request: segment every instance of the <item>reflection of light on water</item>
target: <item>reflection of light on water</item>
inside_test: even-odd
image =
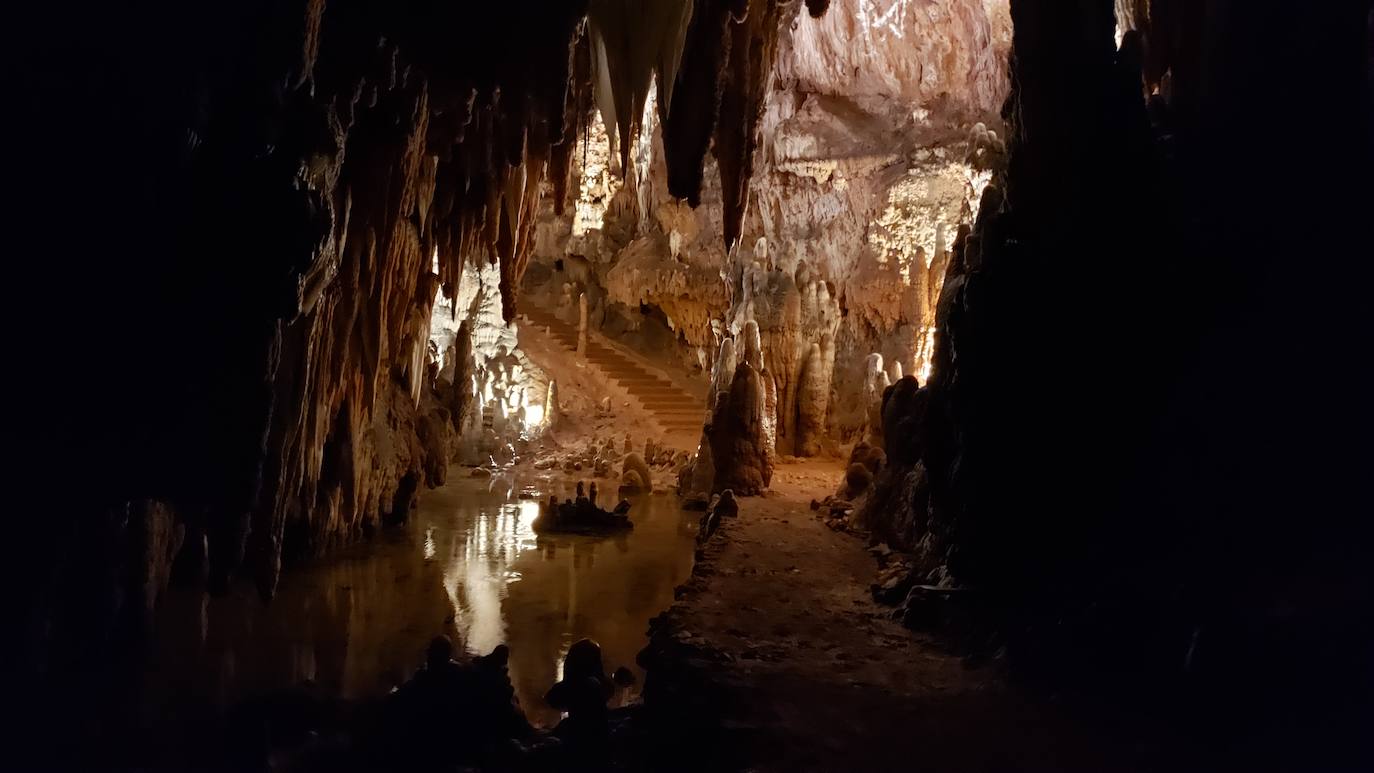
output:
[[[434,531],[433,526],[426,530],[423,552],[425,560],[432,560],[436,553],[436,547],[433,535]]]
[[[449,552],[443,574],[443,584],[453,608],[455,625],[465,642],[467,651],[473,654],[486,654],[506,640],[506,625],[501,609],[507,586],[521,579],[521,574],[508,569],[521,553],[535,548],[538,541],[531,525],[539,511],[538,501],[521,501],[482,511],[468,523]],[[431,534],[426,535],[426,558],[430,557]]]

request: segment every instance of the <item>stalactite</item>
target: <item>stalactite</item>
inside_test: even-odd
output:
[[[733,36],[727,34],[733,0],[695,0],[692,18],[687,31],[681,66],[674,86],[671,112],[667,101],[659,100],[658,108],[663,130],[663,143],[669,190],[673,196],[686,200],[693,207],[700,205],[704,163],[719,112],[724,69],[729,56],[729,46]]]
[[[720,172],[724,211],[723,234],[726,250],[733,250],[741,235],[758,136],[757,131],[764,107],[768,81],[783,21],[795,15],[796,3],[771,0],[748,0],[748,9],[742,18],[733,19],[728,32],[731,38],[713,150]]]
[[[569,199],[569,188],[574,156],[581,145],[579,138],[594,108],[594,101],[591,64],[592,50],[590,36],[584,33],[579,35],[573,51],[573,61],[570,78],[568,82],[563,123],[564,130],[562,139],[554,143],[550,150],[548,175],[552,184],[554,212],[559,216],[563,215]]]
[[[592,60],[597,99],[606,127],[615,126],[622,174],[628,174],[630,149],[655,72],[668,87],[661,99],[670,103],[687,30],[692,14],[692,0],[592,0],[588,12],[592,43],[596,53]]]

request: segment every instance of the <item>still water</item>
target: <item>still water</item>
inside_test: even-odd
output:
[[[510,674],[522,706],[535,724],[553,725],[559,717],[541,698],[559,676],[562,657],[572,643],[587,636],[601,642],[608,672],[623,664],[643,680],[633,658],[644,645],[647,621],[673,603],[673,589],[690,575],[697,515],[683,512],[674,496],[645,496],[632,500],[633,531],[611,537],[537,536],[530,526],[549,493],[572,497],[571,484],[537,478],[470,479],[465,468],[454,467],[447,487],[421,493],[418,509],[407,528],[340,555],[285,573],[275,600],[266,605],[245,589],[215,599],[191,592],[173,592],[163,604],[145,711],[166,716],[178,703],[225,708],[245,699],[311,680],[330,693],[356,699],[380,695],[409,676],[422,661],[424,649],[434,634],[446,633],[471,654],[484,654],[503,642],[510,647]]]

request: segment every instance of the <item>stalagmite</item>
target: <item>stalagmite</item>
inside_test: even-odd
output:
[[[758,374],[763,395],[760,419],[761,427],[760,441],[762,454],[764,458],[764,488],[771,480],[771,474],[777,462],[779,396],[775,379],[768,370],[765,369]]]
[[[644,459],[637,453],[632,452],[625,455],[622,465],[622,488],[635,489],[646,492],[652,491],[653,485],[653,479],[651,471]]]
[[[587,351],[587,342],[588,334],[587,325],[588,321],[587,308],[587,299],[585,292],[578,295],[578,307],[579,311],[577,344],[576,351],[578,355],[585,356]]]
[[[829,396],[829,383],[828,372],[825,367],[820,344],[812,344],[804,363],[798,388],[797,409],[798,413],[797,430],[797,454],[804,456],[813,456],[821,452],[821,439],[825,433],[826,406]]]
[[[561,422],[562,410],[560,404],[556,379],[550,379],[548,383],[545,397],[543,423],[544,427],[550,430],[556,429]]]
[[[736,364],[736,355],[734,345],[734,339],[726,338],[721,341],[719,351],[711,375],[711,383],[707,393],[707,404],[708,414],[714,410],[715,399],[717,394],[728,390],[733,380]]]
[[[741,361],[750,365],[757,371],[761,371],[764,366],[759,324],[751,318],[745,323],[741,335],[743,342],[743,348],[741,354]]]
[[[449,409],[452,423],[455,430],[462,431],[467,416],[473,409],[472,392],[467,388],[472,376],[472,324],[465,318],[460,325],[451,348],[451,362],[445,365],[452,368],[452,385],[447,405]]]
[[[863,393],[863,397],[867,418],[867,435],[871,444],[882,445],[883,431],[882,411],[883,407],[883,392],[890,383],[888,375],[884,370],[882,354],[872,352],[866,360]]]
[[[766,435],[765,410],[766,391],[762,379],[747,359],[738,365],[730,391],[720,395],[708,432],[709,442],[715,470],[712,488],[715,492],[728,488],[742,495],[755,495],[766,489],[771,481],[773,466]]]

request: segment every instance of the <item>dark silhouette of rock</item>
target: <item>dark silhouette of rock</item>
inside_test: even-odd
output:
[[[600,645],[591,639],[582,639],[572,645],[564,659],[562,680],[551,688],[544,699],[549,705],[568,714],[555,729],[554,734],[564,742],[568,758],[565,762],[579,769],[605,769],[599,767],[607,764],[610,756],[610,729],[607,702],[614,692],[614,682],[606,676]]]
[[[551,496],[541,509],[539,515],[530,526],[538,533],[566,533],[599,534],[633,529],[633,524],[628,515],[630,508],[628,501],[622,500],[613,511],[607,511],[595,505],[596,483],[592,484],[592,498],[583,494],[583,483],[577,483],[578,499],[557,503],[557,496]]]
[[[437,636],[427,650],[425,666],[393,694],[385,710],[383,752],[401,767],[484,763],[507,754],[509,745],[530,739],[535,733],[516,703],[507,668],[509,650],[503,645],[467,664],[453,661],[453,643],[445,636]]]

